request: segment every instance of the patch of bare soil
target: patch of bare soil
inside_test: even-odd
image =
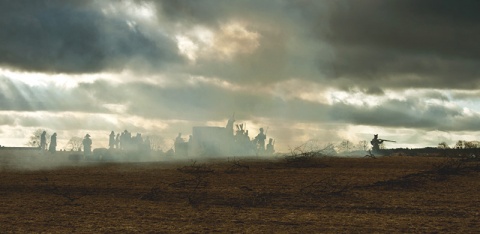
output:
[[[11,157],[2,157],[0,171],[0,232],[13,233],[41,232],[56,233],[82,233],[155,232],[188,233],[219,232],[291,233],[347,232],[370,233],[441,232],[472,233],[480,230],[478,205],[480,198],[478,194],[480,170],[477,161],[461,162],[438,158],[400,156],[396,157],[366,158],[335,158],[331,157],[311,158],[305,161],[290,158],[271,160],[247,159],[214,160],[198,162],[188,161],[177,164],[161,162],[126,163],[98,163],[78,162],[74,164],[65,164],[52,168],[43,166],[39,169],[25,168],[11,162]]]

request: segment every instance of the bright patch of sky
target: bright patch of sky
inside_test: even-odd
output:
[[[356,91],[344,91],[331,89],[327,91],[326,96],[329,104],[334,105],[337,103],[342,103],[350,105],[359,106],[366,106],[370,107],[373,106],[377,106],[381,104],[383,98],[375,95],[369,95],[362,92]]]
[[[179,31],[175,36],[178,48],[181,54],[182,54],[192,62],[195,62],[198,58],[219,60],[224,59],[230,59],[239,54],[246,54],[253,53],[259,46],[259,39],[260,35],[257,32],[249,31],[246,25],[238,22],[233,22],[222,25],[218,30],[211,29],[204,27],[198,26],[185,30]]]
[[[97,1],[97,3],[101,8],[101,12],[106,15],[119,15],[128,16],[133,19],[143,21],[153,21],[157,19],[157,12],[155,7],[152,3],[144,2],[139,2],[131,0],[121,0],[123,1],[109,2],[101,1]]]

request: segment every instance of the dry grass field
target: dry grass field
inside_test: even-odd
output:
[[[109,163],[87,162],[69,162],[65,154],[21,156],[3,152],[0,159],[0,233],[29,233],[33,232],[62,233],[195,233],[213,232],[228,233],[396,233],[471,233],[480,231],[479,208],[480,167],[478,161],[462,161],[436,157],[414,157],[402,156],[374,158],[354,158],[324,157],[301,160],[238,158],[169,162]]]

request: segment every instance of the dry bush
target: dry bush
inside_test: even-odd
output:
[[[230,163],[231,161],[231,165],[223,172],[230,174],[240,173],[244,173],[251,168],[249,166],[242,163],[241,162],[240,160],[235,160],[235,157],[232,161],[229,160]]]
[[[186,197],[188,204],[195,208],[198,208],[202,201],[206,201],[206,192],[199,191],[208,187],[209,183],[207,179],[209,174],[215,173],[213,172],[215,171],[205,164],[196,165],[196,161],[193,161],[192,165],[179,168],[177,170],[183,173],[189,174],[194,176],[194,178],[181,180],[168,184],[168,186],[173,188],[180,189],[187,189]]]
[[[79,199],[89,194],[92,194],[92,192],[88,190],[84,189],[80,191],[76,191],[72,188],[61,187],[55,184],[57,183],[54,182],[49,180],[48,177],[44,177],[44,178],[37,179],[43,183],[41,187],[44,191],[53,194],[57,195],[66,199],[67,199],[67,203],[64,203],[69,205],[72,204]]]
[[[472,170],[475,170],[480,168],[479,164],[469,164],[469,159],[464,158],[452,157],[448,157],[441,162],[432,164],[432,168],[428,170],[406,175],[395,179],[380,181],[365,187],[382,187],[390,189],[399,189],[420,188],[424,184],[430,181],[443,181],[447,179],[452,175],[458,175],[465,174]]]
[[[466,167],[466,160],[457,158],[447,157],[443,162],[434,164],[431,171],[436,173],[440,175],[453,175],[463,173]]]
[[[206,177],[202,175],[197,175],[194,180],[194,185],[191,190],[187,193],[187,200],[189,205],[196,208],[200,205],[200,203],[206,199],[206,194],[205,192],[201,192],[198,190],[205,188],[209,185],[208,181],[205,180]]]
[[[331,144],[322,149],[313,151],[308,150],[308,144],[304,144],[290,150],[291,151],[290,155],[285,156],[285,161],[287,166],[300,168],[305,167],[328,167],[328,165],[322,163],[317,160],[318,158],[328,156],[325,152],[329,152],[332,146]]]
[[[433,164],[431,172],[441,175],[454,175],[463,174],[467,173],[471,171],[480,171],[480,158],[473,154],[462,154],[464,155],[446,157],[446,159],[439,163]]]
[[[182,199],[186,199],[188,204],[197,209],[201,203],[206,201],[208,195],[204,191],[209,185],[207,178],[204,174],[197,174],[194,178],[190,179],[185,179],[181,180],[168,184],[169,187],[175,189],[174,194],[184,194],[180,196]],[[152,188],[150,192],[144,195],[144,200],[148,200],[157,201],[165,198],[165,191],[159,188]]]

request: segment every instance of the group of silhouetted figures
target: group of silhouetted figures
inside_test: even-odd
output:
[[[89,134],[86,134],[83,140],[82,139],[82,144],[84,148],[84,153],[87,154],[91,154],[91,149],[92,141]],[[51,154],[56,152],[57,142],[57,134],[56,132],[52,134],[50,138],[50,142],[48,146],[48,150]],[[41,151],[45,151],[47,147],[46,135],[46,131],[43,131],[41,135],[40,136],[40,149]]]
[[[56,152],[57,140],[57,134],[55,133],[54,132],[51,136],[50,141],[49,148],[48,146],[48,151],[52,153]],[[45,149],[46,151],[46,145],[47,147],[46,140],[46,131],[43,131],[40,137],[40,149],[44,151]]]
[[[137,132],[136,136],[132,137],[132,134],[126,130],[120,134],[120,133],[116,134],[116,136],[114,131],[111,131],[110,135],[109,136],[109,149],[133,150],[144,151],[150,151],[151,147],[151,145],[149,137],[147,136],[145,140],[143,139],[141,134]]]
[[[193,153],[193,155],[213,155],[222,154],[248,156],[251,155],[272,155],[275,151],[274,147],[275,141],[271,138],[266,146],[265,143],[267,136],[263,128],[259,128],[259,132],[252,140],[249,135],[249,131],[244,129],[245,124],[239,124],[235,125],[237,129],[234,133],[234,119],[233,117],[229,119],[225,128],[208,127],[197,129],[197,134],[192,136],[191,134],[187,142],[182,138],[182,134],[179,133],[174,142],[174,154],[177,155],[184,156]]]
[[[265,141],[267,137],[265,132],[263,128],[259,128],[259,133],[252,139],[250,139],[248,130],[244,130],[244,124],[236,124],[237,130],[234,136],[237,143],[241,145],[243,149],[249,149],[256,154],[263,154],[270,155],[275,152],[274,145],[274,140],[270,137],[269,142],[266,146]]]
[[[125,131],[116,135],[114,131],[111,131],[109,138],[109,149],[134,150],[150,151],[150,141],[148,136],[144,141],[140,133],[133,137],[132,138],[131,133],[126,130]],[[86,134],[82,140],[83,151],[85,155],[92,155],[92,140],[90,135]],[[57,141],[57,133],[53,133],[50,138],[50,142],[48,145],[48,151],[52,153],[56,153]],[[47,142],[46,131],[43,131],[40,137],[40,150],[43,151],[47,150]]]

